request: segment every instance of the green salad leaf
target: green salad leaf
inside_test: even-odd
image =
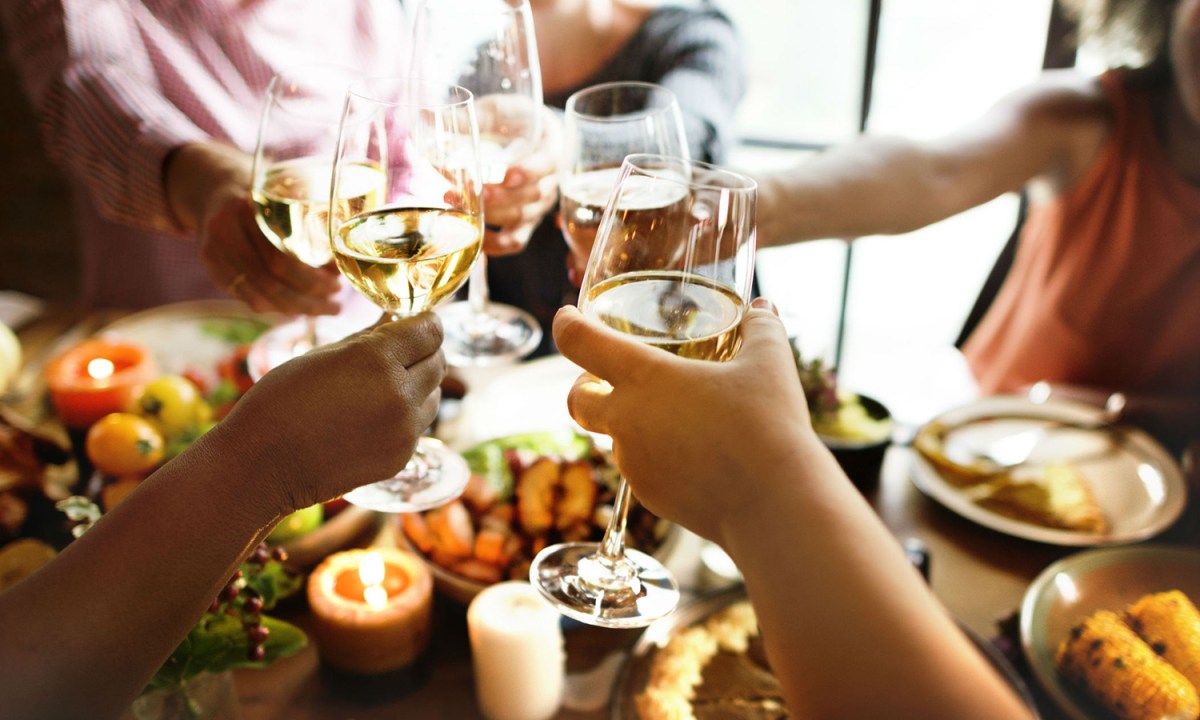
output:
[[[512,451],[527,452],[535,456],[556,455],[570,461],[584,457],[592,452],[593,446],[590,436],[571,430],[556,432],[533,432],[508,436],[487,441],[474,446],[461,453],[473,473],[479,474],[489,481],[497,490],[501,499],[511,498],[515,481],[505,452]]]

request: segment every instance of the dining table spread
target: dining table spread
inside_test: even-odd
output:
[[[1014,621],[1030,585],[1048,566],[1085,548],[1040,543],[992,530],[955,513],[923,494],[911,480],[916,451],[904,443],[893,443],[887,450],[877,488],[866,492],[868,501],[895,537],[924,561],[931,590],[961,625],[1008,657],[1038,703],[1040,716],[1052,720],[1066,717],[1025,669]],[[302,651],[263,668],[234,670],[238,710],[243,720],[354,718],[358,720],[410,718],[467,720],[480,717],[467,605],[434,590],[431,637],[422,658],[402,672],[373,677],[345,674],[323,661],[313,637],[320,621],[301,594],[278,606],[273,613],[309,632],[310,641]],[[467,390],[462,400],[448,405],[437,432],[455,449],[512,433],[573,428],[564,397],[579,370],[560,355],[502,367],[457,370]],[[600,628],[564,620],[561,625],[566,671],[562,705],[553,717],[563,720],[598,720],[612,717],[618,678],[643,630]],[[16,328],[25,356],[24,371],[5,399],[24,411],[43,401],[30,396],[45,392],[39,370],[54,353],[84,339],[125,314],[114,311],[86,312],[71,306],[48,306]],[[707,554],[705,541],[685,531],[665,561],[680,582],[686,602],[737,583],[720,565],[703,561]],[[1191,502],[1177,522],[1143,544],[1200,547],[1200,503]],[[359,544],[386,547],[398,544],[395,525],[385,520]],[[1190,473],[1191,493],[1197,493],[1195,472]],[[825,579],[815,575],[810,582],[821,584]]]

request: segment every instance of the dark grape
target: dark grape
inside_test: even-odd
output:
[[[250,557],[250,562],[259,565],[264,565],[270,558],[270,551],[263,545],[259,545]]]
[[[262,599],[256,595],[246,598],[243,604],[243,611],[256,615],[261,612],[263,605]]]
[[[283,548],[279,547],[274,547],[271,552],[271,557],[279,562],[286,562],[288,557],[287,553]]]
[[[227,602],[231,602],[235,600],[239,593],[239,589],[236,585],[231,583],[226,585],[221,592],[220,599],[221,599]]]
[[[269,628],[259,625],[255,625],[248,629],[247,634],[251,642],[252,643],[258,645],[264,644],[270,633]]]
[[[254,645],[249,648],[247,656],[248,656],[249,660],[257,662],[263,660],[265,657],[265,650],[262,645]]]

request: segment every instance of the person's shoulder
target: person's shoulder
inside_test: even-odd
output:
[[[1113,109],[1110,91],[1105,87],[1121,80],[1111,76],[1089,76],[1073,70],[1045,71],[1036,81],[1012,93],[1005,102],[1027,123],[1071,129],[1075,131],[1093,129],[1102,132],[1106,131],[1112,121]]]

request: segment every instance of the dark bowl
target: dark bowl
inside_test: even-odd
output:
[[[878,487],[881,469],[886,450],[891,441],[891,432],[878,441],[857,441],[823,435],[819,435],[824,443],[828,447],[843,470],[858,489],[864,493],[872,492]],[[868,396],[858,395],[859,399],[869,416],[878,420],[891,420],[890,411],[882,403]]]

